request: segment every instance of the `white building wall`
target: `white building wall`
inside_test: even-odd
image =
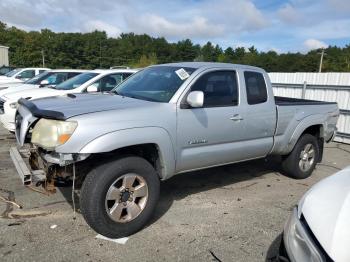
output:
[[[0,66],[4,66],[2,65],[8,66],[9,64],[8,50],[9,48],[5,46],[1,46],[0,44]]]
[[[288,73],[274,72],[269,74],[272,83],[298,84],[303,84],[305,80],[309,85],[333,85],[340,86],[338,85],[350,86],[350,73],[334,73],[336,72],[328,73],[305,73],[301,72],[295,73]]]
[[[274,94],[278,96],[298,98],[302,98],[304,81],[306,80],[305,99],[317,100],[322,101],[337,102],[341,112],[337,125],[340,135],[336,137],[336,141],[342,142],[350,144],[350,73],[269,73],[270,78],[273,86]]]

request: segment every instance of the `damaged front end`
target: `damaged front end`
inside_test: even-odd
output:
[[[70,184],[73,178],[74,171],[80,175],[82,169],[81,165],[76,165],[74,164],[85,159],[90,156],[87,154],[60,154],[53,152],[46,152],[42,149],[31,144],[25,144],[24,148],[19,149],[16,147],[11,147],[10,154],[17,171],[24,185],[30,187],[42,187],[46,193],[55,193],[56,189],[56,185]],[[73,171],[73,168],[78,169]],[[83,177],[79,175],[78,178]]]
[[[89,157],[89,154],[69,153],[58,153],[51,149],[45,149],[39,145],[31,143],[33,133],[33,129],[41,119],[50,118],[48,119],[62,118],[59,112],[38,110],[32,102],[22,99],[19,102],[20,106],[16,115],[15,123],[16,127],[16,137],[19,147],[11,147],[10,152],[11,158],[24,185],[32,188],[42,186],[45,193],[54,193],[57,184],[66,184],[72,182],[75,178],[75,174],[80,172],[84,165],[75,165]]]

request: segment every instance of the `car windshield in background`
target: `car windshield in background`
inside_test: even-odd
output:
[[[35,85],[40,84],[41,81],[45,79],[50,75],[52,74],[52,72],[46,71],[26,81],[25,84],[30,84]]]
[[[64,90],[71,90],[80,87],[80,86],[98,75],[98,73],[93,73],[87,72],[89,73],[83,73],[76,76],[54,87],[55,89]]]
[[[144,100],[158,102],[169,102],[172,97],[185,80],[196,70],[193,68],[184,67],[166,66],[153,66],[145,69],[131,76],[126,80],[117,86],[113,91],[120,95],[134,98]]]
[[[11,77],[20,71],[22,69],[15,69],[11,71],[6,74],[5,75],[5,76],[10,77]]]

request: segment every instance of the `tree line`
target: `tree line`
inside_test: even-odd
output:
[[[277,53],[273,51],[263,52],[258,50],[253,46],[247,49],[243,47],[229,47],[225,49],[209,42],[202,46],[193,43],[189,38],[173,43],[169,42],[163,37],[152,37],[146,34],[123,33],[117,38],[108,37],[105,31],[96,31],[88,33],[57,33],[47,29],[28,32],[14,27],[10,27],[0,21],[0,45],[9,46],[9,53],[10,65],[18,67],[42,66],[42,58],[44,54],[45,66],[52,68],[82,68],[86,69],[105,68],[122,65],[136,67],[143,67],[152,64],[185,61],[203,61],[224,62],[251,65],[261,67],[270,72],[313,72],[318,71],[320,56],[320,50],[312,50],[305,54],[299,53]],[[350,72],[350,44],[344,47],[330,46],[325,49],[322,72]]]

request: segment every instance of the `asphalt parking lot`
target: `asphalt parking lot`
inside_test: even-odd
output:
[[[10,146],[16,143],[13,136],[0,128],[0,196],[12,200],[24,207],[21,209],[0,200],[0,261],[185,261],[271,261],[275,255],[279,237],[291,209],[308,188],[323,178],[350,164],[350,146],[336,143],[326,144],[323,163],[319,164],[313,175],[305,180],[294,180],[284,176],[278,170],[278,159],[273,159],[253,161],[181,175],[162,183],[161,201],[151,223],[140,232],[130,237],[124,245],[96,238],[96,233],[89,228],[78,211],[74,220],[70,188],[60,188],[55,195],[46,196],[23,187],[11,161],[8,151]]]

